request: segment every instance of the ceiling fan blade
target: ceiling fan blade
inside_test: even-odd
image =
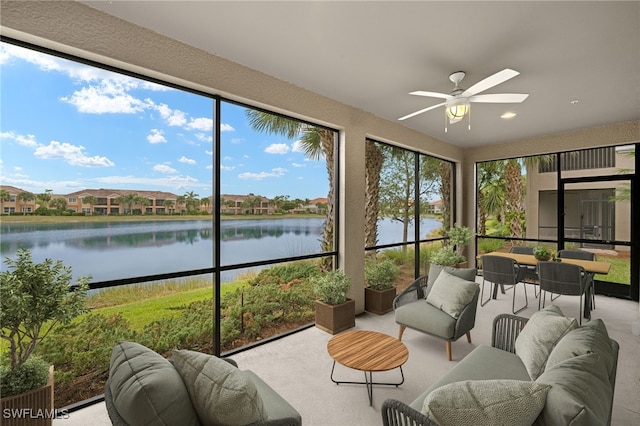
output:
[[[441,98],[444,99],[449,99],[453,97],[451,95],[437,92],[421,91],[415,91],[408,94],[412,95]]]
[[[492,94],[476,95],[469,97],[469,102],[488,103],[519,103],[524,101],[530,94],[506,93],[503,94]]]
[[[423,113],[433,109],[437,108],[446,104],[447,103],[439,103],[441,104],[434,105],[415,112],[402,117],[397,120],[404,120]]]
[[[507,68],[492,75],[479,82],[465,90],[460,96],[464,97],[471,96],[491,88],[504,82],[520,74],[519,72]]]

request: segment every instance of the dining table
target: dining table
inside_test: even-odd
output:
[[[578,265],[582,267],[587,274],[601,274],[605,275],[608,274],[611,268],[611,263],[602,261],[596,261],[568,258],[561,258],[561,262]],[[478,255],[478,260],[484,255],[500,256],[510,258],[514,260],[521,266],[536,266],[539,261],[534,255],[503,252],[494,252],[496,251]],[[590,320],[591,314],[591,292],[593,288],[589,287],[585,296],[584,317]],[[497,285],[494,289],[493,298],[497,298]]]

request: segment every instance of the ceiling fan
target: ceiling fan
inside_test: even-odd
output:
[[[519,72],[508,68],[494,74],[475,84],[466,90],[460,87],[459,84],[465,76],[465,72],[459,71],[453,73],[448,77],[455,85],[454,89],[448,94],[425,91],[415,91],[408,94],[413,95],[431,97],[445,99],[444,102],[434,105],[428,107],[399,118],[398,120],[404,120],[442,106],[445,107],[446,116],[451,124],[461,121],[463,117],[470,112],[470,102],[485,103],[521,103],[530,95],[526,94],[511,93],[493,94],[478,94],[504,82],[520,74]]]

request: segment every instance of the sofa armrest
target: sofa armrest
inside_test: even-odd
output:
[[[527,318],[509,314],[500,314],[494,318],[492,334],[492,346],[515,354],[515,341],[528,320]]]
[[[406,288],[394,298],[393,305],[394,310],[398,307],[417,300],[425,297],[423,289],[427,284],[428,275],[425,275],[420,277],[414,281]]]
[[[383,402],[381,410],[383,421],[383,426],[403,426],[407,425],[416,426],[437,426],[437,423],[433,422],[426,416],[420,412],[401,402],[393,399],[388,399]]]

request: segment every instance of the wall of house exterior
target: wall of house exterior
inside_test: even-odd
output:
[[[456,162],[458,180],[465,177],[460,165],[464,152],[457,147],[365,112],[311,92],[129,23],[76,2],[14,2],[2,1],[0,21],[3,35],[78,56],[205,92],[334,128],[340,132],[340,186],[339,211],[340,253],[339,264],[352,279],[352,288],[348,296],[356,300],[356,312],[364,311],[364,254],[365,142],[366,138],[392,143]],[[464,205],[462,192],[457,193],[457,206]]]

